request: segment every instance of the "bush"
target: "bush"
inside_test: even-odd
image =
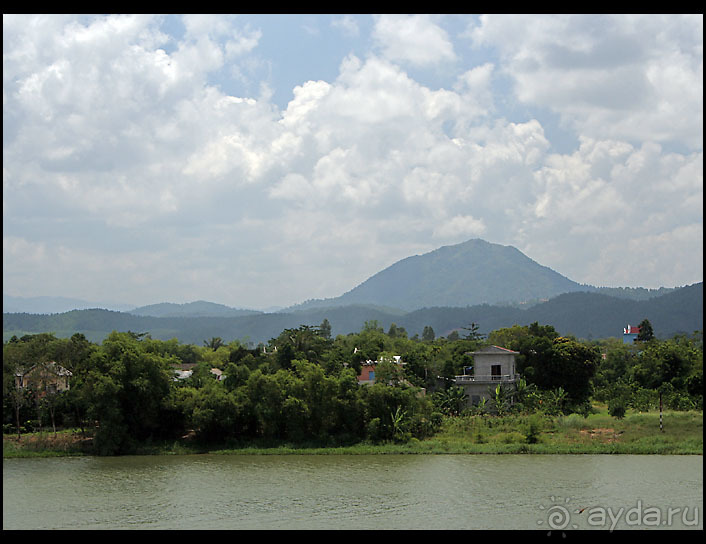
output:
[[[695,409],[696,404],[687,394],[683,393],[676,392],[667,397],[667,406],[673,410],[682,411],[687,411]]]
[[[572,413],[564,416],[557,416],[555,419],[556,424],[561,428],[576,429],[580,429],[585,427],[586,423],[586,417],[580,414]]]
[[[622,419],[625,415],[627,410],[625,400],[619,398],[609,400],[608,406],[609,414],[617,419]]]
[[[382,439],[382,434],[381,423],[380,418],[374,418],[369,421],[366,427],[366,433],[369,439],[374,442],[378,441]]]
[[[526,443],[530,444],[534,444],[538,442],[540,433],[543,427],[543,422],[542,417],[538,414],[533,414],[528,418],[527,423],[524,434],[525,439]]]
[[[37,419],[28,419],[25,423],[23,428],[23,432],[28,433],[33,432],[37,432],[41,430],[41,422]]]
[[[659,403],[657,391],[638,387],[633,393],[630,402],[630,406],[637,411],[646,412],[657,408]]]
[[[500,433],[494,437],[494,442],[499,442],[505,444],[511,444],[522,443],[526,442],[526,437],[522,433],[515,431],[511,431],[509,432],[504,432]]]

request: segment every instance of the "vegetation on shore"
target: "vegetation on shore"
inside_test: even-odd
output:
[[[98,346],[79,334],[64,340],[47,333],[11,339],[3,345],[3,457],[34,455],[100,455],[182,453],[616,453],[702,454],[703,352],[701,334],[656,340],[648,322],[643,323],[643,336],[630,346],[617,339],[586,341],[559,336],[552,326],[535,324],[496,330],[484,339],[475,324],[463,328],[468,334],[437,338],[428,326],[421,337],[408,338],[404,329],[393,325],[386,334],[376,322],[366,322],[360,333],[332,338],[326,321],[319,327],[288,328],[266,345],[254,346],[212,338],[200,346],[151,339],[146,333],[112,333]],[[494,388],[488,401],[472,407],[452,379],[473,366],[472,352],[490,343],[518,351],[517,369],[522,376],[514,389]],[[15,375],[26,371],[28,360],[41,367],[52,361],[71,371],[70,389],[62,391],[47,381],[27,379],[30,387],[18,387]],[[356,376],[366,361],[377,360],[374,385],[359,386]],[[176,371],[186,364],[192,373],[178,377]],[[661,431],[658,408],[663,405],[665,412]],[[395,364],[398,355],[406,365]]]
[[[192,437],[171,441],[164,440],[145,444],[137,453],[163,455],[216,454],[241,455],[300,455],[429,454],[636,454],[703,455],[703,413],[699,411],[665,411],[660,431],[659,412],[639,412],[631,410],[621,420],[609,415],[605,405],[597,405],[587,417],[576,414],[552,416],[528,415],[489,416],[473,415],[446,417],[439,432],[423,440],[413,439],[403,443],[391,441],[383,443],[363,442],[351,445],[330,447],[314,443],[293,443],[286,441],[263,440],[238,443],[202,443]],[[58,432],[29,433],[18,441],[15,435],[7,435],[3,441],[3,454],[5,458],[22,457],[50,457],[88,455],[92,453],[87,440],[77,428]]]

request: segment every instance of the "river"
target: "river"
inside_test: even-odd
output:
[[[186,455],[182,456],[152,456],[3,459],[3,529],[479,529],[523,529],[561,532],[574,529],[703,529],[703,456],[561,455]]]

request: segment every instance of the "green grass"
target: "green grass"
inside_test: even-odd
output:
[[[225,447],[212,452],[224,454],[516,454],[520,453],[559,454],[703,454],[703,412],[665,412],[663,421],[665,430],[659,431],[659,413],[629,413],[622,419],[618,420],[609,415],[604,408],[586,417],[576,414],[552,417],[539,415],[477,416],[446,418],[441,430],[435,436],[422,440],[413,440],[404,444],[376,444],[362,443],[351,446],[330,448],[302,447],[291,445],[263,447]],[[528,438],[534,434],[534,442]]]
[[[663,414],[663,430],[659,430],[659,412],[640,413],[629,411],[623,419],[612,418],[604,407],[600,406],[586,417],[576,414],[554,417],[542,415],[468,416],[445,419],[440,431],[433,436],[422,440],[413,439],[405,443],[391,443],[377,444],[365,442],[345,446],[325,447],[309,444],[301,445],[284,442],[257,442],[208,445],[182,440],[145,444],[138,453],[143,454],[277,454],[282,455],[305,454],[327,455],[338,454],[356,455],[385,454],[515,454],[522,453],[545,454],[670,454],[703,455],[703,412],[692,411],[684,412],[668,411]],[[3,439],[3,457],[79,455],[85,454],[76,431],[62,431],[55,436],[51,432],[23,435],[20,444],[11,434]]]

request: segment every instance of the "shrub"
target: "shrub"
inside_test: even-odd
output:
[[[626,404],[624,400],[620,398],[615,399],[610,399],[608,406],[609,414],[617,419],[621,419],[625,416],[626,412]]]
[[[524,443],[526,441],[526,437],[522,433],[515,431],[508,432],[503,432],[498,434],[493,438],[493,442],[498,442],[506,444]]]
[[[543,427],[543,420],[539,414],[533,414],[528,418],[527,423],[525,430],[524,436],[526,443],[531,444],[536,444],[539,440],[539,436]]]
[[[633,393],[630,402],[630,406],[637,411],[646,412],[658,408],[658,391],[642,388],[637,388]]]
[[[369,421],[366,427],[366,433],[369,439],[373,441],[378,441],[382,439],[382,434],[381,423],[380,418],[374,418]]]
[[[578,429],[582,428],[586,425],[585,418],[582,414],[573,413],[565,416],[558,416],[556,419],[556,423],[563,428],[567,428]]]

